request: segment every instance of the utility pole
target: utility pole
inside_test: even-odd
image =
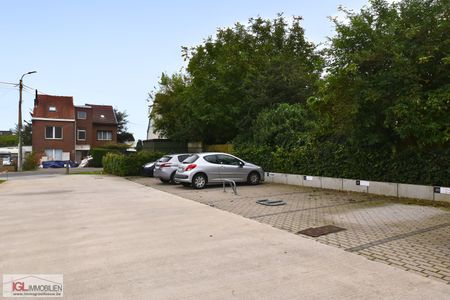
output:
[[[22,99],[23,81],[23,77],[26,75],[35,73],[38,71],[33,71],[23,74],[19,82],[19,98],[18,119],[18,135],[19,139],[18,152],[18,158],[17,167],[18,171],[22,171]]]

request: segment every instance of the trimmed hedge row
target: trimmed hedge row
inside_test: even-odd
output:
[[[247,145],[240,145],[235,147],[234,154],[245,160],[262,166],[265,171],[343,178],[372,180],[377,181],[429,185],[450,186],[450,149],[444,148],[423,149],[419,151],[415,149],[407,150],[394,154],[389,148],[361,148],[353,149],[345,145],[330,142],[326,142],[317,146],[309,145],[288,150],[279,147],[272,149],[267,146]]]
[[[102,160],[103,168],[104,172],[114,175],[121,176],[133,176],[140,175],[143,165],[149,162],[155,161],[163,156],[164,154],[160,152],[153,152],[141,151],[136,154],[132,154],[126,155],[118,153],[108,153],[104,156]]]

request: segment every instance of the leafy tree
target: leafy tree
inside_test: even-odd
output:
[[[195,140],[193,141],[201,140],[204,133],[204,129],[201,125],[200,120],[196,118],[194,112],[195,106],[190,92],[192,91],[188,77],[182,74],[176,74],[169,76],[163,73],[160,80],[158,92],[149,96],[153,102],[153,107],[151,117],[154,123],[154,128],[158,131],[160,135],[176,140],[182,141]]]
[[[160,88],[154,98],[155,128],[172,139],[199,140],[209,143],[221,143],[231,141],[236,135],[247,131],[260,111],[282,103],[304,103],[316,90],[321,70],[322,62],[313,45],[304,38],[304,31],[300,25],[301,17],[295,17],[290,24],[280,15],[272,21],[260,18],[250,19],[247,26],[237,23],[234,27],[218,29],[215,37],[209,37],[202,44],[192,48],[183,48],[183,57],[189,61],[186,75],[162,76]]]
[[[117,139],[118,143],[123,143],[133,141],[135,140],[133,134],[128,132],[127,130],[128,130],[127,126],[128,122],[127,117],[128,119],[128,115],[125,110],[122,112],[114,108],[114,112],[116,116],[117,122]]]
[[[326,130],[336,140],[347,141],[354,145],[381,146],[391,146],[394,151],[412,147],[437,146],[449,145],[450,127],[450,38],[449,3],[445,0],[405,0],[398,3],[390,4],[382,0],[371,0],[369,6],[356,13],[346,11],[347,22],[335,21],[337,35],[331,39],[331,47],[328,52],[328,74],[323,84],[320,95],[310,101],[319,114]]]
[[[279,147],[287,150],[307,144],[311,136],[311,132],[315,125],[311,115],[307,110],[303,104],[291,104],[283,103],[272,109],[267,109],[261,112],[257,117],[248,133],[249,134],[239,136],[235,141],[238,144],[253,144],[261,146],[267,146],[272,149]]]
[[[0,135],[0,147],[4,147],[17,146],[18,144],[18,139],[17,135]]]
[[[24,125],[22,129],[22,139],[23,145],[27,145],[28,146],[32,145],[32,123],[28,122],[29,121],[24,121],[25,124]]]

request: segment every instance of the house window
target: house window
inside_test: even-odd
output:
[[[77,140],[82,140],[82,141],[86,140],[86,130],[77,130]]]
[[[45,155],[47,158],[47,160],[51,161],[58,160],[62,160],[63,152],[61,149],[45,149]]]
[[[56,107],[54,106],[50,106],[49,109],[50,112],[56,112]]]
[[[97,140],[103,140],[108,141],[112,140],[112,132],[110,131],[97,131]]]
[[[84,111],[78,111],[77,114],[77,119],[86,119],[87,113]]]
[[[46,127],[45,138],[48,139],[61,139],[63,138],[62,133],[62,127],[54,126],[48,126]]]

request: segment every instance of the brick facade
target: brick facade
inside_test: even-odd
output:
[[[49,160],[69,159],[73,161],[80,162],[83,157],[87,156],[92,148],[101,146],[110,143],[117,143],[117,121],[112,106],[98,105],[87,104],[83,106],[73,106],[73,97],[67,97],[44,95],[36,94],[35,104],[32,116],[32,141],[33,151],[39,155]]]

